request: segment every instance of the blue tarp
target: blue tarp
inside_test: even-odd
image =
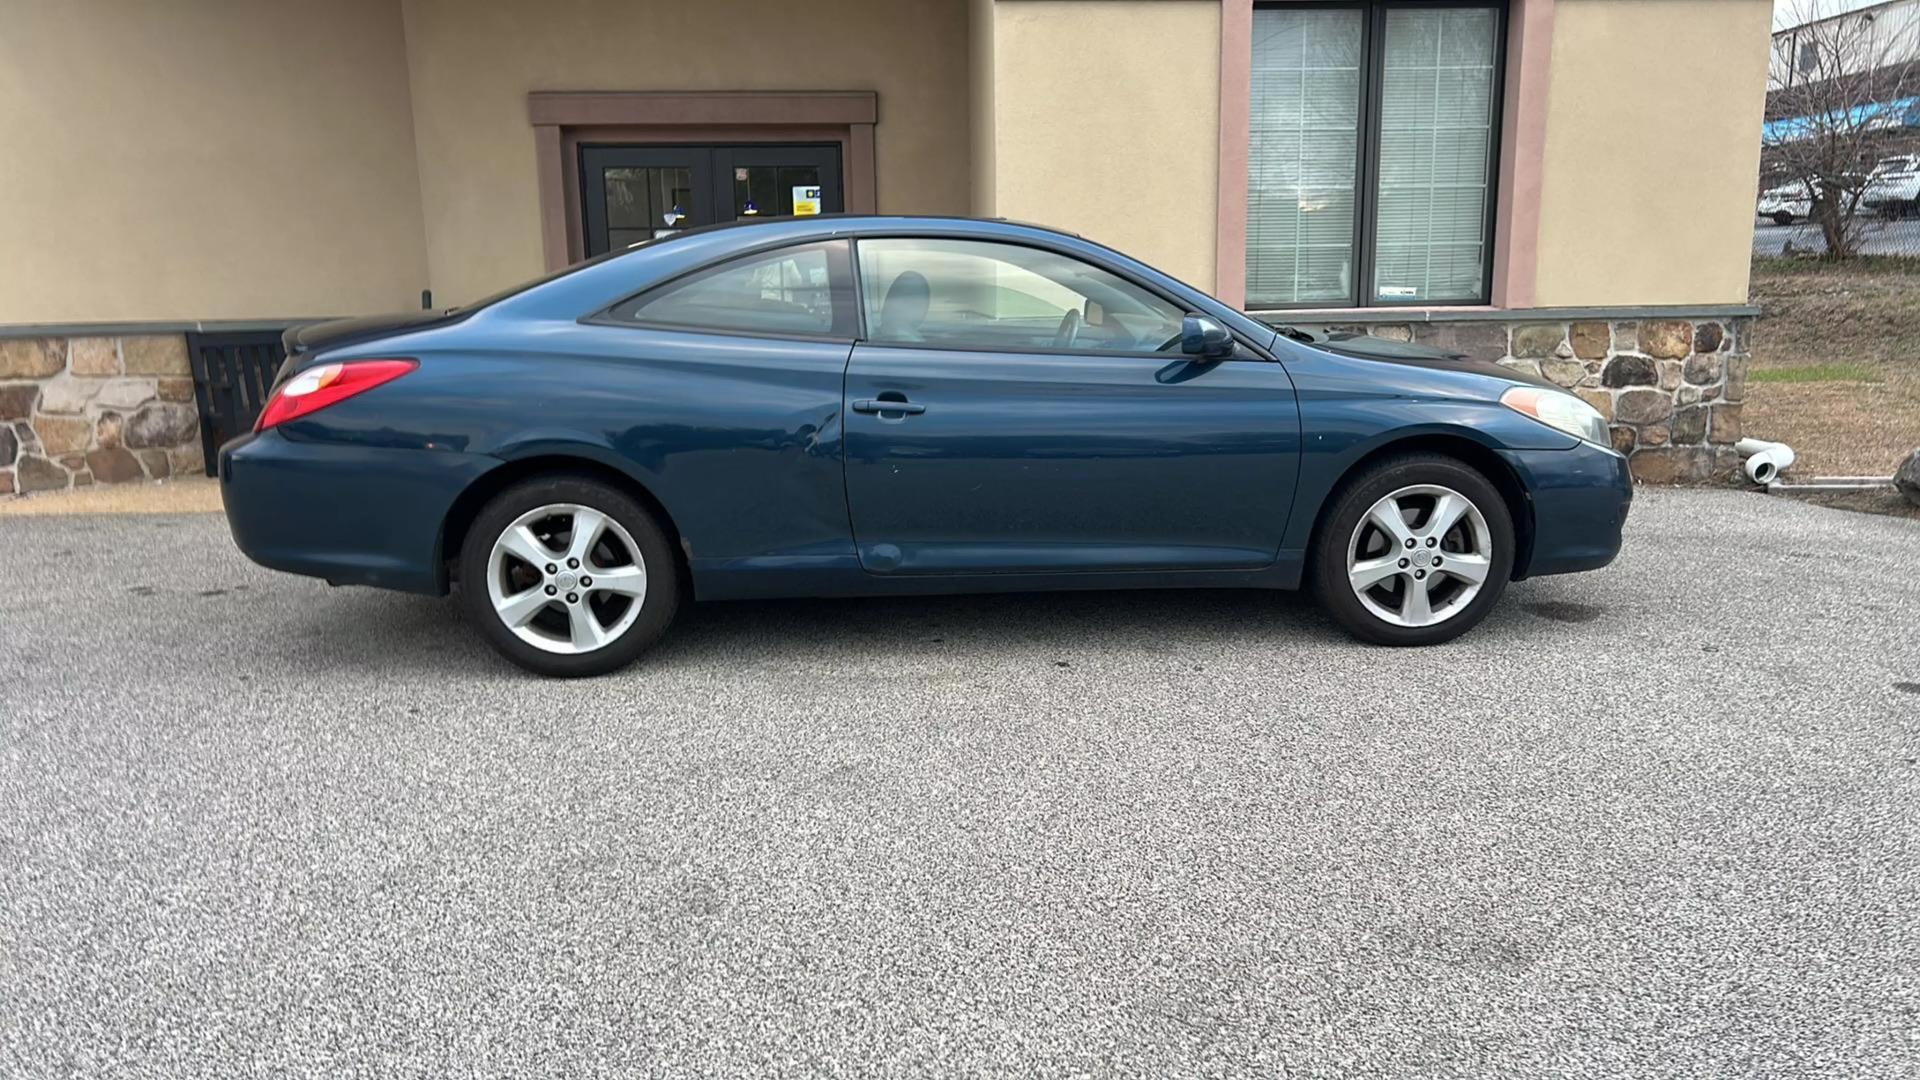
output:
[[[1837,121],[1843,118],[1855,128],[1870,124],[1883,128],[1920,128],[1920,95],[1889,102],[1875,102],[1856,106],[1844,113],[1829,114]],[[1814,118],[1802,116],[1771,121],[1763,124],[1763,142],[1773,144],[1796,140],[1809,134],[1814,125]]]

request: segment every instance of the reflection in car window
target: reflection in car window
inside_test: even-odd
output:
[[[937,238],[862,239],[857,246],[866,306],[868,339],[877,342],[954,348],[1061,349],[1092,351],[1157,351],[1178,340],[1184,311],[1134,284],[1079,259],[1014,244]]]
[[[826,246],[816,244],[751,255],[657,288],[615,307],[608,315],[618,320],[728,331],[814,336],[831,334],[834,322],[833,299]]]

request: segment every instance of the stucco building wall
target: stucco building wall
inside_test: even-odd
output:
[[[873,139],[882,212],[990,213],[1060,225],[1133,252],[1205,288],[1214,286],[1219,213],[1222,5],[1216,0],[825,0],[799,7],[744,0],[639,9],[616,0],[476,4],[444,0],[209,0],[161,5],[98,0],[14,4],[0,47],[0,237],[0,324],[293,318],[408,308],[430,287],[438,303],[459,303],[543,270],[539,178],[525,97],[532,90],[875,90],[880,108]],[[1544,146],[1535,175],[1538,223],[1528,301],[1537,306],[1728,304],[1744,301],[1769,25],[1768,0],[1526,0],[1525,11],[1552,9]]]
[[[1772,4],[1767,0],[1557,0],[1554,19],[1534,303],[1543,306],[1738,304],[1747,300],[1760,129],[1766,86]]]
[[[975,92],[992,113],[976,120],[975,154],[991,155],[991,190],[983,211],[1075,231],[1149,262],[1203,289],[1214,282],[1218,171],[1220,4],[1214,0],[998,0],[973,16],[991,21],[980,39],[991,44],[991,60],[975,60],[990,73],[991,89]]]
[[[406,0],[403,4],[431,277],[437,303],[460,303],[543,272],[537,167],[525,96],[535,90],[876,90],[880,109],[875,131],[878,207],[883,212],[967,213],[970,208],[968,15],[965,0],[818,0],[802,5],[773,5],[760,0],[714,0],[692,5],[635,5],[624,0],[555,0],[540,4],[475,4],[458,0]]]
[[[6,5],[0,35],[0,324],[308,317],[413,307],[428,279],[401,16],[394,0],[225,0],[190,3],[26,0]]]

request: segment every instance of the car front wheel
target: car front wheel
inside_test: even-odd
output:
[[[677,610],[679,583],[667,536],[644,507],[615,487],[581,477],[560,476],[527,480],[506,489],[485,505],[468,531],[460,557],[461,596],[468,615],[491,645],[514,663],[544,676],[576,677],[603,674],[627,665],[662,636]]]
[[[1353,635],[1375,643],[1400,646],[1436,644],[1460,636],[1484,618],[1512,574],[1515,532],[1503,497],[1481,473],[1455,458],[1424,454],[1385,459],[1350,481],[1338,494],[1316,542],[1312,572],[1314,588],[1332,617]]]

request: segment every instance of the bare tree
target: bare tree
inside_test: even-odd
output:
[[[1794,20],[1802,25],[1774,37],[1767,110],[1770,121],[1764,147],[1770,165],[1808,187],[1812,216],[1821,228],[1828,258],[1854,258],[1867,225],[1859,211],[1873,165],[1898,137],[1898,119],[1892,105],[1920,91],[1920,3],[1897,3],[1841,14],[1819,0],[1797,0]]]

